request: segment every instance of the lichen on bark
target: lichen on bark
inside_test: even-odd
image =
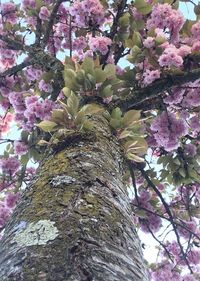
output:
[[[45,245],[50,241],[54,240],[58,235],[58,229],[54,226],[55,222],[50,221],[46,220],[40,220],[37,222],[33,223],[29,223],[25,228],[20,231],[17,232],[14,237],[12,241],[14,243],[16,242],[18,247],[30,246],[37,245]]]
[[[52,153],[48,153],[38,171],[38,175],[34,181],[26,190],[23,197],[5,231],[5,235],[1,242],[0,267],[0,280],[11,281],[38,281],[44,276],[46,281],[90,281],[94,280],[101,281],[145,281],[149,280],[143,259],[139,240],[133,224],[132,215],[126,188],[123,178],[125,171],[125,165],[122,153],[118,142],[110,130],[107,120],[102,115],[95,118],[95,127],[93,132],[85,134],[76,135],[75,141],[62,140],[62,147],[55,146]],[[20,247],[16,240],[12,240],[16,237],[17,226],[22,222],[35,225],[41,220],[55,222],[54,226],[58,231],[55,238],[50,240],[44,245],[24,245]]]

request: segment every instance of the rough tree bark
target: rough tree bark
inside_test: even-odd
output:
[[[56,145],[51,145],[51,151],[45,157],[32,184],[25,191],[21,201],[6,228],[4,237],[0,245],[0,281],[7,281],[76,281],[145,281],[149,280],[142,256],[140,243],[134,228],[128,196],[123,179],[125,171],[125,165],[119,144],[109,129],[106,119],[98,117],[98,130],[86,134],[76,133],[69,136],[62,136],[62,141]]]

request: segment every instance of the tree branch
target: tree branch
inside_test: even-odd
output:
[[[42,21],[39,17],[38,15],[37,20],[35,35],[36,37],[34,45],[38,47],[40,46],[41,37],[42,33]]]
[[[0,34],[0,40],[1,40],[6,43],[7,43],[8,47],[9,48],[13,50],[23,50],[24,48],[24,47],[23,43],[17,40],[12,39],[4,35]]]
[[[179,245],[182,256],[186,263],[191,273],[193,273],[193,271],[185,255],[185,253],[181,243],[179,235],[177,231],[176,224],[175,224],[173,216],[170,209],[168,205],[164,199],[161,193],[156,187],[152,181],[151,181],[146,172],[146,171],[137,166],[137,168],[141,173],[143,177],[144,177],[147,182],[149,186],[151,186],[154,191],[157,195],[161,201],[168,215],[173,228],[174,232],[175,233],[178,244]]]
[[[15,75],[15,74],[23,69],[28,66],[32,64],[32,62],[30,61],[25,61],[20,64],[12,67],[8,69],[2,73],[0,73],[0,78],[5,78],[7,76]]]
[[[70,1],[68,0],[58,0],[53,8],[52,12],[49,19],[45,34],[44,35],[42,42],[42,48],[45,48],[46,44],[47,44],[51,33],[53,28],[54,21],[56,17],[56,15],[60,6],[63,2]]]
[[[200,78],[200,68],[193,70],[189,72],[184,72],[180,74],[172,74],[168,75],[164,78],[162,78],[156,81],[149,86],[137,90],[133,90],[127,98],[123,100],[118,100],[112,103],[111,104],[111,108],[120,107],[123,112],[140,106],[144,103],[148,102],[149,99],[156,98],[162,95],[164,91],[176,86],[182,85],[188,82],[192,82]]]
[[[109,37],[113,42],[114,37],[117,32],[119,21],[120,18],[123,14],[125,8],[127,4],[127,0],[122,0],[118,6],[118,8],[116,16],[114,18],[113,23],[110,30],[109,34],[106,36]],[[110,53],[110,48],[107,53],[101,57],[100,62],[101,65],[102,63],[104,67],[105,65],[107,60]]]

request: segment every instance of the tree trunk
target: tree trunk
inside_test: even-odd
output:
[[[52,152],[47,155],[38,169],[38,174],[31,185],[26,189],[22,198],[6,228],[0,247],[0,281],[7,281],[91,281],[145,281],[149,280],[142,256],[140,243],[134,227],[126,187],[123,181],[125,170],[122,153],[118,142],[110,131],[106,119],[99,117],[96,132],[84,134],[77,133],[69,136],[62,136],[59,143],[50,145]]]

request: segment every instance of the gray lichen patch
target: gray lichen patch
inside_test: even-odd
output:
[[[57,175],[57,176],[53,178],[50,182],[50,184],[54,187],[59,187],[64,185],[68,185],[73,183],[77,180],[76,179],[70,176],[64,175]]]
[[[29,223],[27,227],[22,231],[16,234],[12,242],[16,242],[20,247],[23,246],[43,245],[45,245],[50,241],[54,240],[59,234],[58,228],[53,225],[56,223],[49,220],[41,220],[35,223]]]

